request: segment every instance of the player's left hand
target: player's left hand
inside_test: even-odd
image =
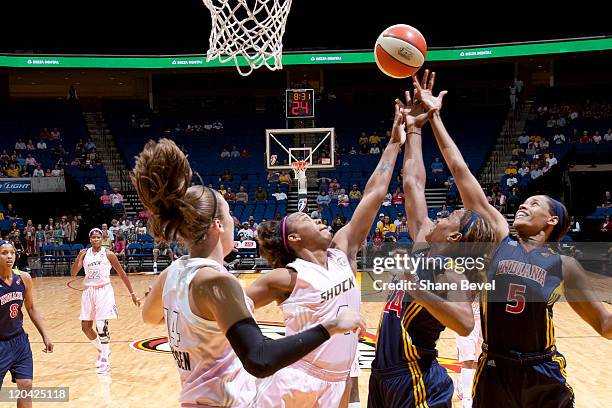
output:
[[[416,75],[413,76],[413,84],[415,89],[414,98],[420,102],[423,105],[424,109],[441,111],[443,99],[448,92],[449,91],[442,91],[436,96],[433,95],[433,89],[435,81],[436,73],[432,72],[430,76],[429,70],[425,70],[420,84]]]
[[[396,100],[395,105],[395,111],[391,137],[389,143],[398,143],[401,145],[405,143],[406,137],[405,119],[402,111],[400,103],[397,102],[400,100]]]
[[[421,128],[425,125],[436,110],[437,109],[431,109],[426,111],[421,103],[413,102],[410,95],[410,91],[405,91],[405,103],[398,99],[396,99],[396,105],[400,107],[400,111],[404,118],[404,123],[408,133],[413,128]]]
[[[133,303],[138,307],[142,306],[141,305],[141,299],[137,297],[138,296],[134,293],[131,295]]]
[[[43,338],[43,342],[45,345],[45,349],[41,350],[45,353],[52,353],[53,351],[54,346],[52,342],[47,338]]]

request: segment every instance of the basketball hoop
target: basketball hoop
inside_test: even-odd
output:
[[[311,163],[306,161],[295,161],[290,163],[295,175],[298,185],[298,211],[302,212],[306,211],[308,207],[307,190],[307,184],[306,171],[308,167]]]
[[[282,40],[289,11],[293,0],[202,0],[211,13],[212,21],[211,33],[209,39],[209,49],[207,53],[207,62],[216,59],[223,63],[233,60],[240,75],[247,76],[263,65],[267,66],[270,70],[282,69]],[[239,64],[239,57],[243,58],[250,67],[243,71]]]

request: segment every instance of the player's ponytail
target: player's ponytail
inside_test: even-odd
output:
[[[292,253],[287,241],[289,233],[286,216],[280,221],[273,220],[262,222],[257,229],[257,238],[262,256],[271,264],[273,268],[278,268],[283,267],[297,258]]]
[[[152,236],[162,241],[169,242],[175,241],[179,237],[194,243],[204,239],[213,220],[217,217],[219,196],[217,192],[199,185],[190,187],[192,176],[192,172],[187,158],[172,140],[163,138],[157,142],[151,140],[145,146],[142,152],[136,158],[136,163],[133,171],[130,176],[141,201],[151,214],[149,221],[149,230]]]

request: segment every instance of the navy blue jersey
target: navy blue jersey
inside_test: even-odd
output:
[[[516,240],[506,237],[501,243],[492,259],[487,273],[489,282],[495,281],[495,288],[482,294],[481,301],[481,318],[483,338],[489,350],[493,352],[504,353],[512,352],[529,353],[544,352],[552,349],[555,343],[553,320],[553,305],[560,297],[563,291],[562,264],[560,255],[545,246],[528,251]]]
[[[403,290],[395,290],[388,295],[387,300],[379,325],[376,346],[375,358],[372,364],[373,369],[383,369],[405,365],[410,362],[414,362],[426,357],[437,357],[436,343],[445,327],[421,305],[415,302],[408,292]],[[433,280],[434,272],[430,269],[425,270],[419,269],[417,273],[420,280]],[[396,283],[402,275],[396,276],[392,279]]]
[[[12,274],[12,283],[9,287],[5,282],[0,279],[0,339],[7,339],[15,336],[23,331],[23,318],[22,307],[26,294],[26,290],[25,285],[19,271],[13,269]]]

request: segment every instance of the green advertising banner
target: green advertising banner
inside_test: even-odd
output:
[[[0,55],[0,67],[27,68],[70,68],[149,69],[233,67],[232,61],[223,64],[216,60],[206,62],[206,55],[192,56],[145,56],[141,57],[123,56],[83,56],[33,55]],[[477,47],[445,49],[430,49],[427,54],[427,61],[431,62],[442,61],[454,61],[540,55],[547,55],[608,50],[612,50],[612,38],[600,38],[596,39],[575,40],[509,45],[496,45]],[[283,54],[283,66],[301,65],[347,64],[374,63],[373,51],[362,52],[343,52]],[[240,58],[239,65],[246,66],[246,62]]]

